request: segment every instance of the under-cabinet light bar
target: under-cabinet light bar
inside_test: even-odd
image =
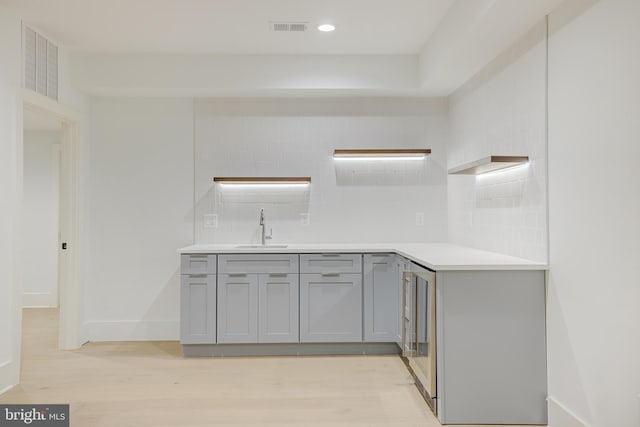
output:
[[[431,149],[334,149],[333,159],[338,160],[345,159],[352,160],[422,160],[431,153]]]
[[[476,179],[481,180],[479,181],[493,179],[501,177],[512,177],[521,176],[523,170],[527,169],[530,163],[523,163],[517,165],[495,170],[481,174],[475,175]]]
[[[382,157],[352,156],[350,157],[334,157],[335,161],[392,161],[422,161],[426,158],[423,156],[392,156]]]
[[[528,156],[490,156],[455,167],[448,170],[448,174],[454,174],[477,175],[501,170],[527,164],[529,160]]]
[[[261,190],[276,189],[280,190],[287,189],[299,189],[301,190],[310,188],[310,183],[241,183],[217,183],[222,188],[238,190]]]
[[[213,182],[223,185],[240,185],[263,186],[267,185],[272,186],[308,186],[311,182],[311,177],[213,177]]]

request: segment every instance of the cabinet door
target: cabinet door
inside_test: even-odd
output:
[[[362,274],[300,274],[300,342],[362,342]]]
[[[398,325],[400,317],[398,310],[399,305],[398,298],[398,263],[394,254],[364,254],[364,274],[363,278],[364,292],[364,342],[396,342],[398,337]]]
[[[180,317],[180,340],[182,344],[212,344],[216,342],[216,275],[181,275],[181,293],[180,298],[181,302]]]
[[[290,343],[299,341],[299,334],[298,321],[299,315],[298,308],[299,274],[260,274],[259,279],[259,298],[258,311],[259,315],[258,332],[258,343]]]
[[[257,343],[258,289],[258,276],[254,274],[223,274],[218,276],[218,320],[217,343]]]

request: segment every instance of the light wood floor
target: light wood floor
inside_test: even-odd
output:
[[[134,342],[90,343],[75,351],[60,351],[56,349],[58,312],[54,309],[24,309],[22,383],[0,397],[0,403],[71,403],[71,427],[132,426],[338,426],[440,426],[418,393],[401,360],[394,356],[216,358],[182,358],[178,342]]]

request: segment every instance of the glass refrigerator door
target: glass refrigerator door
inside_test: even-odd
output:
[[[421,382],[423,386],[432,398],[435,397],[435,332],[435,283],[433,279],[420,276],[415,276],[416,300],[415,319],[416,317],[416,328],[415,335],[416,339],[414,360],[420,371]]]

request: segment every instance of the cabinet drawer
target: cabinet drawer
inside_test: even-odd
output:
[[[233,255],[219,255],[219,273],[298,273],[299,269],[298,254],[235,254]]]
[[[366,253],[368,254],[364,254],[365,259],[365,263],[366,261],[370,261],[376,263],[386,262],[387,263],[396,262],[397,260],[397,256],[396,254],[388,253]]]
[[[328,253],[324,254],[304,254],[300,255],[300,273],[318,273],[322,274],[341,273],[362,273],[362,254],[349,254]]]
[[[216,254],[181,254],[181,274],[216,274]]]

